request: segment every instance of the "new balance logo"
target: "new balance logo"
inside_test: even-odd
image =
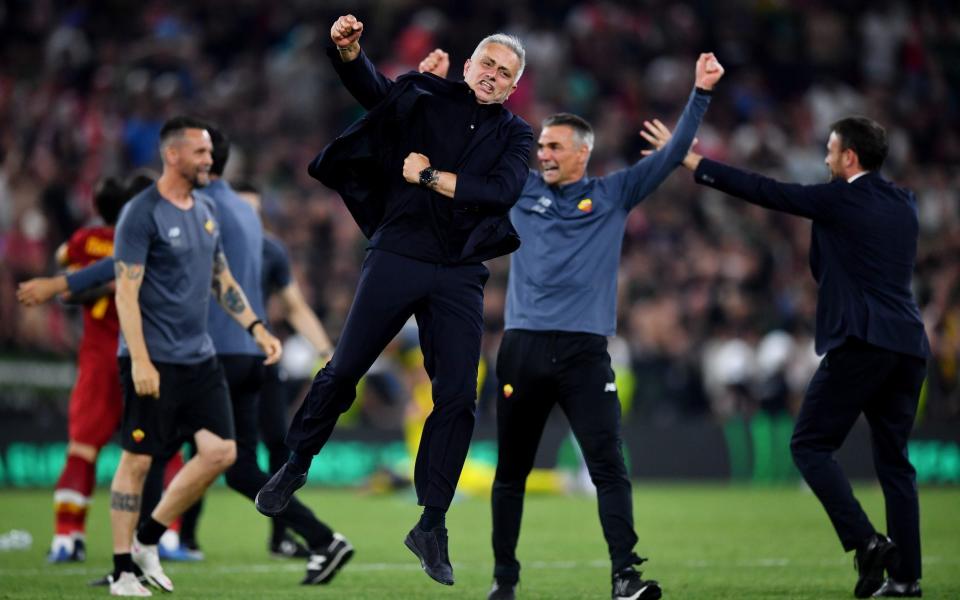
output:
[[[615,392],[617,391],[617,387],[615,382],[609,382],[611,383],[606,383],[604,388],[604,392]]]

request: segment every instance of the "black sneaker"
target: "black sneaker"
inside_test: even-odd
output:
[[[71,555],[71,561],[76,562],[84,562],[86,558],[86,554],[85,543],[83,539],[77,538],[74,541],[74,547],[73,551]]]
[[[420,560],[422,568],[431,578],[444,585],[454,585],[453,569],[448,556],[448,539],[446,527],[439,526],[428,532],[422,531],[416,524],[406,537],[404,543]]]
[[[854,558],[854,565],[859,574],[854,593],[856,598],[868,598],[881,587],[884,582],[884,570],[895,569],[899,562],[899,553],[896,546],[888,537],[875,533],[863,547],[857,549]]]
[[[922,592],[919,581],[915,581],[907,583],[902,583],[895,581],[891,578],[887,578],[877,591],[873,593],[873,597],[922,597]]]
[[[518,583],[502,582],[495,579],[492,587],[488,595],[487,600],[515,600],[515,596],[517,584]]]
[[[282,514],[286,509],[294,492],[305,484],[307,474],[296,474],[288,471],[288,464],[284,464],[269,480],[255,496],[255,506],[260,513],[272,517]]]
[[[301,583],[305,585],[326,584],[330,582],[336,574],[352,557],[354,553],[353,547],[345,537],[338,533],[334,533],[334,540],[325,548],[311,553],[308,562],[306,576]]]
[[[286,558],[299,559],[308,558],[312,555],[309,550],[289,535],[286,534],[278,540],[271,540],[268,545],[268,549],[271,556],[278,558]]]
[[[612,596],[613,600],[655,600],[661,598],[662,591],[657,581],[651,580],[643,580],[640,572],[632,567],[628,567],[619,571],[613,575]]]

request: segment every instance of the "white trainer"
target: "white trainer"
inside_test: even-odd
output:
[[[148,597],[152,596],[150,590],[143,586],[136,575],[130,572],[123,572],[115,582],[110,576],[110,592],[111,596],[144,597]]]
[[[173,592],[174,588],[173,584],[169,577],[165,574],[160,563],[158,549],[158,545],[142,545],[137,539],[135,535],[130,548],[133,562],[139,567],[148,583],[157,587],[166,592]]]

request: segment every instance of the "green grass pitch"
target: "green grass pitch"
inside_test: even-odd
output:
[[[810,492],[798,487],[758,488],[712,485],[673,485],[637,483],[633,489],[639,554],[651,558],[644,566],[645,576],[660,580],[667,598],[686,599],[804,598],[815,599],[851,599],[855,579],[851,555],[842,552],[821,506]],[[457,585],[447,588],[428,579],[401,540],[419,515],[412,495],[368,496],[355,491],[304,489],[298,495],[322,517],[351,540],[357,550],[354,559],[329,586],[299,586],[304,566],[300,561],[270,559],[265,550],[268,522],[255,511],[250,502],[221,487],[209,493],[198,536],[208,559],[202,563],[165,565],[177,588],[171,598],[320,598],[325,599],[424,598],[484,598],[491,582],[490,519],[487,499],[457,500],[447,517]],[[593,497],[528,497],[519,551],[523,566],[520,599],[609,598],[609,569]],[[88,530],[88,560],[80,565],[46,565],[44,557],[52,530],[51,492],[44,490],[0,492],[0,533],[23,528],[34,536],[31,550],[0,552],[0,598],[96,598],[109,596],[105,588],[88,588],[87,581],[107,572],[111,564],[105,489],[95,495]],[[960,488],[922,488],[921,497],[924,572],[923,585],[925,598],[960,598]],[[883,530],[882,495],[876,485],[857,488],[860,500],[879,528]]]

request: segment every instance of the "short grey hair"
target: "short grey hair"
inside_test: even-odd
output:
[[[541,123],[542,128],[557,126],[567,126],[571,128],[574,134],[574,138],[581,144],[587,146],[588,151],[592,152],[594,145],[594,133],[591,125],[586,120],[579,116],[569,113],[558,113],[547,117]]]
[[[514,84],[519,80],[525,69],[525,50],[519,38],[513,35],[502,33],[495,33],[482,39],[476,47],[470,59],[475,61],[481,50],[486,46],[490,44],[499,44],[506,47],[516,54],[519,60],[519,69],[514,80]]]

